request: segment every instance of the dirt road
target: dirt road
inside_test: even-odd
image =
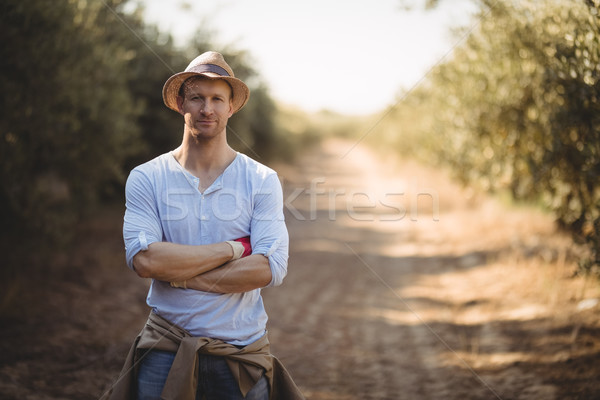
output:
[[[495,201],[452,184],[446,174],[408,162],[382,158],[348,142],[330,141],[301,160],[299,169],[279,169],[284,177],[291,243],[290,273],[283,288],[269,290],[264,293],[271,317],[270,331],[275,353],[282,358],[310,399],[551,399],[600,397],[600,379],[596,373],[600,347],[598,308],[577,312],[576,307],[584,297],[598,298],[598,288],[584,288],[585,280],[565,279],[572,272],[568,262],[569,240],[555,233],[550,219],[531,209],[507,209]]]
[[[269,329],[273,352],[282,360],[309,400],[400,399],[600,399],[600,307],[594,300],[600,298],[599,284],[580,278],[573,278],[572,246],[568,238],[554,231],[551,219],[530,208],[510,208],[473,191],[459,188],[441,171],[377,155],[346,141],[330,140],[299,159],[295,165],[276,166],[284,182],[287,222],[291,238],[289,273],[283,286],[263,291],[270,318]],[[99,399],[117,375],[129,346],[147,316],[144,299],[147,284],[124,267],[120,227],[120,208],[82,228],[81,235],[94,238],[83,242],[79,253],[52,261],[64,266],[62,276],[33,277],[20,287],[36,282],[36,291],[15,291],[20,304],[1,318],[0,399]]]

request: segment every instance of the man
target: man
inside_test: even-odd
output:
[[[228,119],[245,105],[249,96],[249,89],[234,74],[219,52],[207,52],[195,58],[185,70],[170,77],[163,87],[163,99],[167,107],[182,114],[184,121],[183,141],[178,148],[137,167],[131,173],[126,184],[126,209],[123,226],[127,263],[142,278],[153,278],[146,301],[152,309],[148,322],[136,340],[113,394],[113,398],[157,399],[161,398],[234,399],[303,398],[286,371],[270,353],[266,333],[267,318],[260,292],[263,287],[280,285],[287,272],[288,235],[284,220],[281,186],[275,171],[232,149],[227,143],[226,128]]]

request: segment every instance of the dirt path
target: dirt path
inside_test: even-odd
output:
[[[269,329],[273,352],[283,361],[309,400],[343,399],[600,399],[600,307],[592,301],[600,297],[599,284],[572,277],[571,244],[567,238],[555,232],[550,219],[528,208],[508,209],[497,202],[454,185],[443,172],[379,156],[349,142],[330,140],[299,159],[297,165],[276,167],[284,181],[287,222],[291,238],[289,274],[283,286],[263,291],[270,318]],[[32,277],[15,291],[20,304],[2,317],[0,328],[0,399],[99,399],[117,375],[132,339],[140,329],[147,314],[144,299],[147,284],[125,269],[120,232],[122,209],[116,209],[82,229],[81,236],[95,239],[83,241],[80,252],[52,262],[63,265],[61,276]],[[22,290],[35,281],[37,291]]]
[[[496,202],[453,185],[445,174],[408,162],[382,158],[348,142],[330,141],[301,160],[299,169],[281,170],[288,202],[288,224],[292,239],[289,275],[283,288],[266,291],[265,296],[271,317],[270,331],[275,353],[282,358],[310,399],[541,399],[594,398],[600,396],[600,379],[592,371],[597,369],[600,347],[598,309],[577,312],[576,307],[584,297],[598,298],[598,288],[584,288],[585,280],[565,279],[572,271],[568,262],[569,240],[554,233],[552,220],[530,209],[507,210]]]

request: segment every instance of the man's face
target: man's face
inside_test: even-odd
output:
[[[190,134],[197,140],[204,140],[211,139],[221,134],[225,134],[227,122],[233,113],[233,109],[231,99],[231,89],[229,85],[222,80],[200,79],[193,79],[185,82],[183,87],[184,97],[178,97],[177,100],[179,111],[184,117],[186,127]]]

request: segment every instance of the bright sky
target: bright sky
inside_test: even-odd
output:
[[[140,0],[145,5],[147,21],[158,25],[162,31],[171,32],[178,43],[185,43],[199,27],[214,32],[217,44],[249,51],[255,62],[255,66],[269,87],[274,98],[285,103],[299,106],[309,111],[316,111],[324,108],[338,112],[366,114],[381,111],[390,104],[394,104],[398,94],[414,86],[459,40],[448,31],[452,27],[472,24],[468,16],[475,10],[472,0],[442,1],[437,9],[424,12],[420,6],[410,12],[400,8],[401,0],[253,0],[221,0],[203,1],[159,0]],[[414,4],[423,4],[425,0],[412,0]]]

